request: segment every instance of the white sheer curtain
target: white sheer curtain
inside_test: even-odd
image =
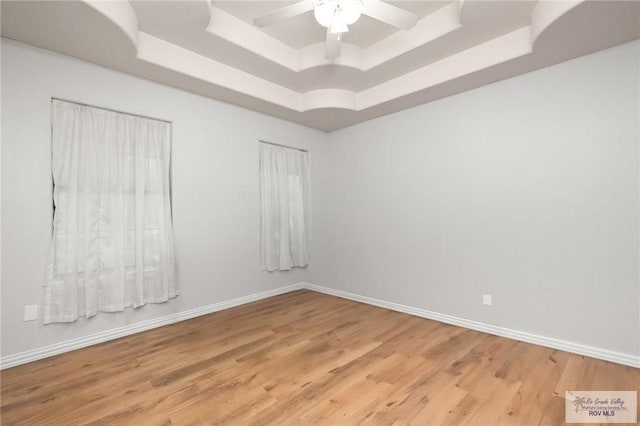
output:
[[[126,307],[138,307],[148,303],[164,302],[178,295],[175,276],[171,215],[169,170],[170,160],[170,123],[163,122],[66,102],[54,100],[52,104],[52,163],[54,187],[54,214],[48,278],[45,287],[44,323],[74,321],[80,316],[91,317],[99,311],[121,311]]]
[[[307,152],[260,142],[261,230],[261,268],[268,271],[288,270],[294,267],[304,267],[308,265],[310,254],[310,218],[309,157]]]

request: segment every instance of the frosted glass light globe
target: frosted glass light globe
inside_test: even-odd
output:
[[[346,25],[350,25],[354,23],[358,20],[361,15],[363,6],[362,0],[340,0],[341,17]]]
[[[330,27],[330,32],[334,34],[337,33],[342,33],[347,32],[349,31],[344,19],[344,15],[342,14],[336,13]]]
[[[319,24],[325,27],[330,28],[332,33],[341,32],[348,32],[347,25],[351,25],[357,21],[361,15],[363,7],[362,0],[315,0],[314,13],[315,18]]]
[[[316,4],[314,10],[314,14],[315,18],[319,24],[325,27],[330,27],[332,23],[334,16],[336,5],[334,0],[319,0]]]

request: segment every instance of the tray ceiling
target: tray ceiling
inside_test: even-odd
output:
[[[330,131],[619,44],[640,37],[640,2],[567,0],[527,1],[448,0],[442,1],[389,1],[394,5],[415,13],[420,17],[416,26],[406,32],[366,16],[361,17],[343,37],[340,57],[331,61],[324,58],[325,29],[315,22],[311,12],[260,29],[252,24],[254,18],[292,3],[288,1],[88,1],[5,1],[1,2],[2,36],[75,57],[326,131]]]

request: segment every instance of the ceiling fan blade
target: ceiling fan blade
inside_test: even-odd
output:
[[[404,9],[391,5],[380,0],[363,0],[363,9],[362,13],[393,26],[406,30],[410,29],[417,23],[418,19],[417,15]]]
[[[254,24],[259,27],[263,27],[271,25],[281,20],[287,19],[307,12],[313,10],[313,0],[302,0],[293,4],[276,10],[253,20]]]
[[[327,28],[327,32],[325,50],[325,59],[333,59],[337,58],[340,54],[340,45],[342,34],[340,33],[331,33],[330,28]]]

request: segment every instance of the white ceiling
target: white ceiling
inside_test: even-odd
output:
[[[5,1],[1,2],[2,36],[65,54],[326,131],[330,131],[619,44],[640,37],[640,1],[539,0],[491,1],[487,0],[395,1],[389,3],[416,13],[421,18],[413,29],[404,31],[364,16],[344,34],[340,57],[328,61],[324,56],[325,30],[316,23],[311,12],[264,28],[254,27],[252,19],[293,2],[289,1],[212,1],[205,0],[147,1]]]
[[[312,12],[283,21],[282,21],[261,30],[295,49],[299,49],[311,44],[325,41],[326,30],[315,22]],[[365,48],[381,40],[398,31],[397,29],[367,16],[363,15],[356,23],[350,26],[350,32],[344,34],[344,41]],[[285,6],[295,3],[295,1],[217,1],[212,1],[213,6],[233,15],[251,26],[253,19]],[[386,2],[415,13],[422,18],[455,0],[426,1],[389,1]]]

